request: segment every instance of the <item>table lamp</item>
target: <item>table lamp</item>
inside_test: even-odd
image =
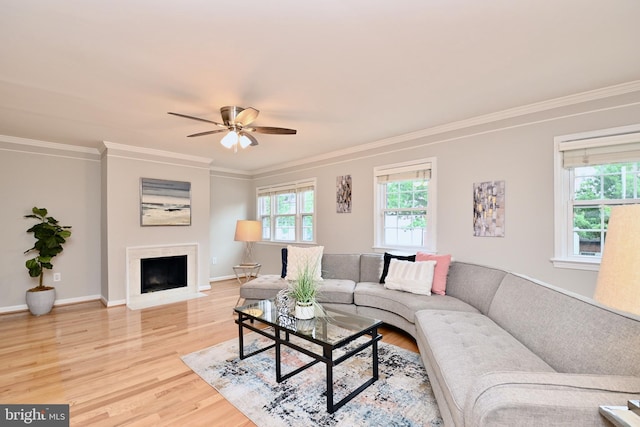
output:
[[[610,307],[635,314],[640,316],[640,204],[624,205],[612,207],[606,237],[606,241],[600,266],[594,298],[598,302]]]
[[[236,226],[234,241],[241,241],[246,243],[244,256],[241,265],[257,265],[253,258],[253,246],[254,242],[262,240],[262,226],[261,221],[251,220],[238,220]]]

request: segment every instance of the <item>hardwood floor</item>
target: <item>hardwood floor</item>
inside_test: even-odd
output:
[[[251,426],[255,425],[185,365],[180,356],[238,337],[232,309],[238,297],[238,281],[230,281],[214,282],[206,297],[163,306],[134,311],[123,306],[106,308],[98,301],[54,308],[50,314],[36,317],[26,312],[0,315],[0,403],[44,404],[70,403],[71,426],[114,426],[122,425],[141,426]],[[412,337],[394,328],[384,327],[381,331],[384,341],[416,352],[417,347]]]

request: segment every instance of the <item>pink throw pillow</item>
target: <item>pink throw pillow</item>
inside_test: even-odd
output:
[[[421,261],[431,261],[433,260],[437,262],[435,266],[434,277],[432,287],[432,293],[440,295],[445,295],[447,276],[451,261],[451,255],[435,255],[423,252],[417,252],[416,257],[416,262]]]

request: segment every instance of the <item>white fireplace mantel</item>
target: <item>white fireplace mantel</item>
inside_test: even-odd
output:
[[[126,290],[126,296],[127,306],[132,309],[138,309],[187,300],[203,296],[198,290],[198,270],[197,266],[198,254],[198,244],[194,243],[180,244],[127,247],[126,252],[127,277]],[[187,286],[155,292],[141,293],[141,259],[163,257],[176,256],[187,255]]]

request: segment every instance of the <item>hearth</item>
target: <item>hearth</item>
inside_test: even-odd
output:
[[[149,246],[128,247],[126,251],[127,263],[127,279],[126,283],[127,295],[127,306],[132,309],[139,309],[201,297],[205,295],[198,292],[197,261],[198,245],[191,243],[184,244]],[[142,270],[149,270],[146,274]]]
[[[178,288],[187,286],[187,255],[179,255],[177,256],[172,256],[148,258],[144,258],[140,260],[141,266],[141,293],[146,293]]]

